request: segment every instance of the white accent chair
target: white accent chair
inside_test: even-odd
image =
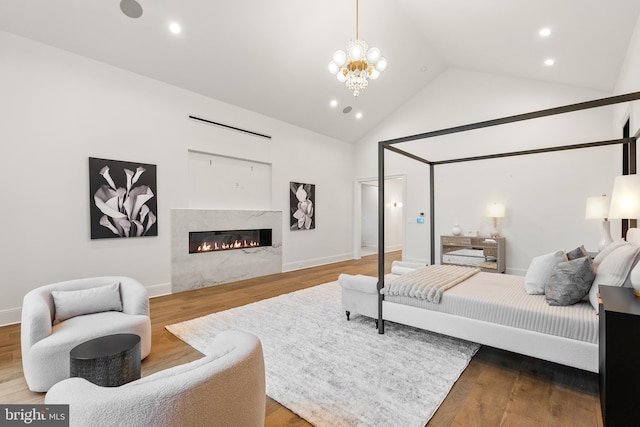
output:
[[[32,391],[43,392],[48,390],[56,383],[70,376],[70,350],[77,345],[94,338],[117,333],[132,333],[140,336],[141,356],[143,360],[149,353],[151,346],[151,329],[147,289],[137,281],[131,278],[116,276],[105,276],[60,282],[40,287],[28,292],[23,299],[21,333],[21,341],[23,372],[28,386]],[[123,311],[108,311],[79,315],[55,324],[56,312],[52,291],[77,291],[112,285],[120,282],[119,290]],[[86,301],[87,305],[96,306],[96,301]]]
[[[45,396],[45,404],[70,404],[70,427],[90,426],[111,427],[165,427],[186,426],[263,427],[265,417],[265,377],[263,353],[260,340],[255,336],[246,332],[229,330],[221,333],[212,340],[207,356],[192,362],[164,370],[118,387],[101,387],[80,378],[69,378],[53,386]]]

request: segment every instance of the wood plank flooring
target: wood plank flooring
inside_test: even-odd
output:
[[[569,426],[602,427],[597,375],[583,371],[483,346],[472,360],[443,403],[427,425],[431,427],[551,426],[556,427]],[[166,325],[227,309],[301,289],[336,280],[340,273],[377,275],[377,255],[355,260],[284,273],[155,298],[151,299],[152,339],[152,352],[142,363],[142,376],[200,358],[201,354],[165,330]],[[0,403],[43,403],[44,394],[29,391],[23,378],[20,351],[20,325],[0,326]],[[310,425],[276,402],[267,397],[265,427]],[[401,254],[397,252],[386,255],[387,272],[393,259],[400,259]]]

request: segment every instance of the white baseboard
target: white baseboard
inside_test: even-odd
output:
[[[21,319],[21,307],[15,308],[0,310],[0,326],[4,326],[13,324],[20,323]]]
[[[293,271],[301,269],[306,268],[329,264],[353,259],[352,253],[347,253],[333,256],[308,260],[283,264],[283,272]]]
[[[166,295],[171,294],[172,292],[171,283],[164,283],[166,284],[161,284],[146,286],[147,291],[150,298]]]

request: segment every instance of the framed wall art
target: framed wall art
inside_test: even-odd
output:
[[[304,230],[315,229],[316,224],[315,211],[315,185],[294,182],[290,182],[290,230]]]
[[[114,160],[109,160],[89,157],[89,168],[90,206],[91,239],[152,236],[158,236],[157,209],[157,202],[156,165]]]

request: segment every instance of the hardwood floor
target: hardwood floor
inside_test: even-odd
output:
[[[603,425],[600,410],[597,375],[583,371],[483,346],[472,360],[429,423],[428,427],[497,426],[572,426],[599,427]],[[343,262],[164,296],[151,299],[152,339],[152,352],[142,363],[142,375],[146,376],[157,371],[200,358],[201,354],[165,330],[165,325],[174,323],[335,280],[340,273],[377,275],[377,257],[373,255],[357,260]],[[20,355],[20,325],[0,326],[0,403],[43,403],[44,394],[29,391],[23,378]],[[276,402],[267,398],[265,426],[307,426],[311,425]],[[386,257],[386,270],[389,271],[391,261],[401,257],[398,251]]]

